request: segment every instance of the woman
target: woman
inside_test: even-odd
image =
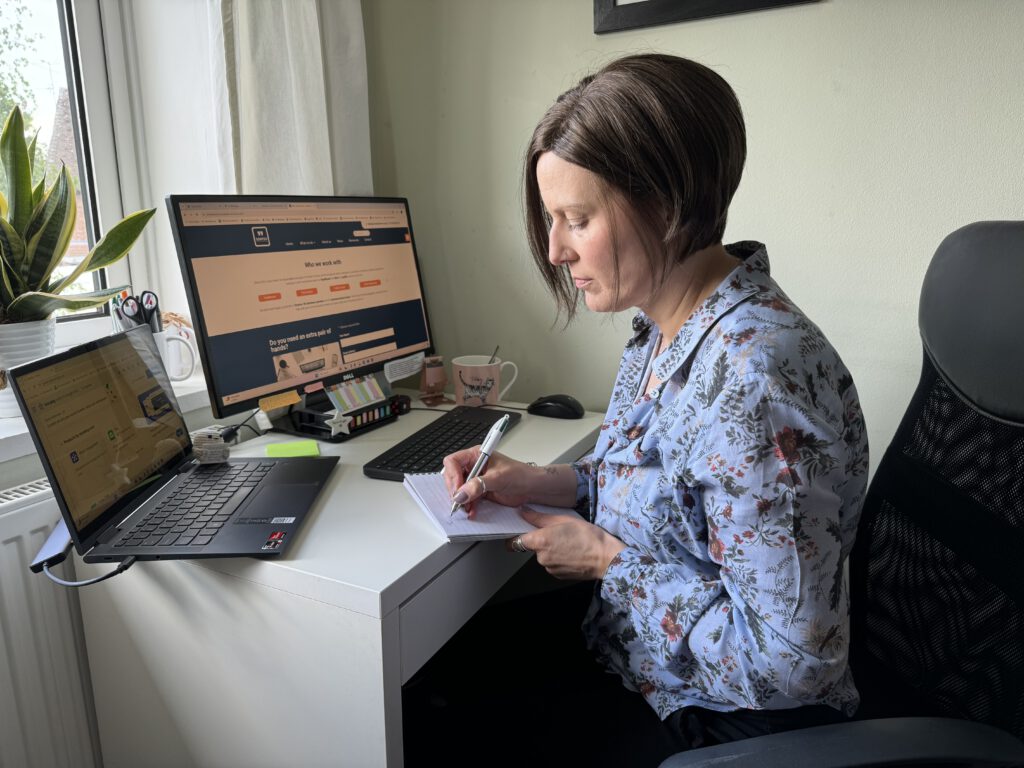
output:
[[[528,234],[537,266],[562,309],[572,317],[580,300],[597,313],[638,308],[594,453],[575,465],[533,467],[496,454],[478,480],[463,482],[479,449],[464,450],[445,459],[444,477],[455,500],[471,505],[482,496],[507,504],[577,505],[588,520],[523,513],[538,529],[513,540],[512,548],[535,551],[537,562],[556,578],[594,581],[593,598],[583,626],[587,647],[629,690],[639,692],[680,746],[726,740],[839,719],[854,712],[859,699],[848,668],[848,599],[844,565],[853,541],[868,474],[865,426],[851,376],[830,343],[770,278],[766,248],[754,242],[722,246],[728,206],[740,181],[745,157],[745,133],[740,107],[728,83],[706,67],[675,56],[634,55],[613,62],[560,97],[535,129],[524,168]]]

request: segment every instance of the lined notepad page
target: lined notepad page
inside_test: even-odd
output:
[[[438,530],[449,540],[480,540],[508,538],[534,530],[534,526],[525,521],[519,514],[517,509],[486,500],[477,502],[476,516],[470,520],[462,509],[450,517],[451,501],[441,473],[428,474],[409,474],[405,476],[404,485]],[[574,510],[530,503],[528,508],[547,514],[576,514]]]

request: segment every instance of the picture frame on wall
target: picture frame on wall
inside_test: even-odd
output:
[[[731,14],[791,5],[810,3],[819,0],[594,0],[594,33],[598,34]]]

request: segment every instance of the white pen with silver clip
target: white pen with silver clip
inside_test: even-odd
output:
[[[482,444],[479,457],[469,473],[464,484],[477,477],[484,469],[492,453],[496,448],[509,423],[509,417],[507,413],[491,427]],[[450,517],[454,515],[455,511],[463,505],[453,501]]]

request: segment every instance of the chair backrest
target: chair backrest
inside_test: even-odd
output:
[[[944,239],[929,267],[922,290],[918,319],[925,353],[920,382],[901,423],[872,480],[851,560],[852,668],[863,698],[862,716],[943,715],[985,722],[1024,738],[1024,222],[983,222],[962,228]]]

